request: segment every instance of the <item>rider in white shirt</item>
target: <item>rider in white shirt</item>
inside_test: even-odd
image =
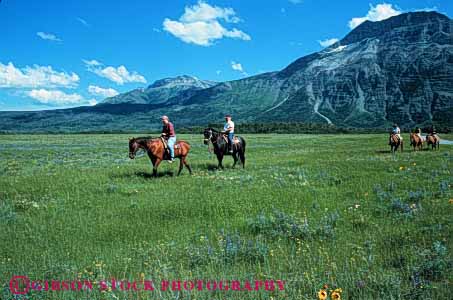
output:
[[[229,142],[228,149],[231,154],[233,151],[233,147],[234,129],[234,123],[232,120],[232,119],[231,115],[227,114],[225,117],[226,122],[224,126],[224,130],[223,132],[228,135],[228,140]]]

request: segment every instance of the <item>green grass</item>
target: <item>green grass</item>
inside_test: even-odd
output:
[[[386,135],[244,135],[247,141],[247,169],[231,169],[232,158],[226,157],[224,171],[215,170],[216,160],[202,143],[202,136],[179,135],[193,145],[188,160],[195,173],[190,177],[186,169],[176,178],[177,164],[161,164],[158,178],[152,178],[148,156],[128,159],[127,135],[12,135],[0,137],[0,275],[1,299],[12,299],[7,290],[11,276],[25,274],[32,279],[118,279],[139,280],[142,275],[157,282],[163,279],[259,280],[278,279],[287,281],[285,291],[265,292],[161,292],[124,293],[117,291],[101,293],[97,290],[88,294],[69,292],[33,292],[32,299],[161,299],[317,299],[317,292],[326,284],[331,288],[343,288],[342,299],[450,299],[453,282],[452,235],[453,231],[452,174],[453,146],[441,145],[440,151],[414,152],[408,148],[394,157],[388,152]]]

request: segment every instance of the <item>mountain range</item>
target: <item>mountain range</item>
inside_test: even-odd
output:
[[[112,97],[93,107],[82,107],[70,109],[34,112],[0,112],[0,131],[10,131],[38,129],[43,131],[81,129],[111,130],[120,129],[147,129],[159,127],[159,115],[166,114],[180,126],[202,125],[211,122],[220,122],[225,113],[232,113],[236,122],[294,122],[332,124],[340,127],[383,128],[395,122],[405,127],[434,124],[453,128],[453,20],[438,12],[412,12],[403,14],[378,22],[365,21],[341,40],[322,51],[305,56],[295,61],[282,70],[258,75],[238,80],[218,83],[187,76],[158,80],[147,88],[138,89]]]

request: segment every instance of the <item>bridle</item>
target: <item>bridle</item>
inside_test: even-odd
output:
[[[133,144],[131,145],[134,147],[134,151],[133,152],[129,151],[129,158],[134,159],[139,149],[143,149],[145,152],[149,152],[149,150],[145,147],[139,143],[138,144],[137,140],[134,140]]]
[[[216,143],[217,145],[217,141],[213,133],[213,129],[211,127],[208,131],[209,133],[209,137],[205,138],[207,137],[204,138],[204,143],[208,145],[208,152],[211,153],[213,152],[213,148],[212,150],[210,143],[214,144],[213,145],[213,147]]]
[[[138,144],[136,140],[134,140],[133,143],[130,148],[132,147],[134,150],[135,151],[130,151],[129,149],[129,158],[133,159],[134,157],[135,159],[136,153],[139,148],[140,147],[136,146]]]

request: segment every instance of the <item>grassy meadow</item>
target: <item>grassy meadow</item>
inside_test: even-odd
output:
[[[132,161],[128,157],[128,135],[0,135],[0,299],[216,299],[318,299],[318,292],[327,284],[326,292],[341,287],[341,299],[452,299],[453,283],[453,194],[452,189],[453,145],[441,145],[440,150],[413,152],[408,146],[394,157],[390,154],[386,135],[247,135],[246,168],[231,169],[232,157],[225,157],[223,171],[216,170],[217,160],[203,144],[201,135],[179,135],[178,139],[188,140],[192,146],[188,160],[195,172],[191,177],[185,168],[180,177],[175,176],[179,164],[161,163],[158,178],[152,178],[150,161],[144,153]],[[125,292],[112,289],[75,292],[32,291],[26,296],[12,296],[8,289],[12,275],[27,275],[30,279],[53,280],[102,280],[112,278],[130,280],[242,280],[282,280],[286,282],[284,291],[156,291]],[[453,140],[453,134],[442,138]]]

